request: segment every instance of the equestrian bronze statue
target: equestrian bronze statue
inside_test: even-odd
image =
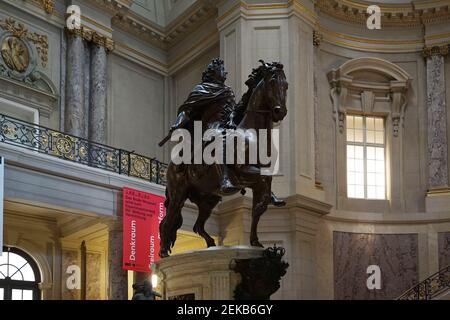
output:
[[[270,132],[273,128],[273,123],[283,120],[287,113],[286,100],[288,85],[282,64],[261,62],[260,66],[254,70],[246,82],[248,90],[237,105],[235,101],[235,97],[231,88],[225,85],[226,75],[223,61],[215,58],[204,72],[201,83],[196,86],[178,112],[178,116],[167,137],[161,141],[160,146],[170,139],[172,133],[179,129],[184,129],[192,133],[195,121],[201,121],[202,131],[215,130],[225,136],[227,130],[245,132],[245,142],[257,140],[261,128]],[[253,192],[253,200],[250,242],[252,246],[263,247],[258,240],[257,227],[260,217],[271,203],[277,206],[284,206],[285,202],[277,198],[271,191],[272,176],[261,174],[264,164],[258,163],[231,164],[225,163],[203,164],[176,164],[172,162],[168,165],[166,195],[166,215],[160,225],[161,246],[159,256],[167,257],[175,243],[178,229],[183,225],[181,211],[187,199],[196,204],[200,210],[193,231],[204,238],[208,247],[215,246],[214,240],[205,230],[205,224],[215,206],[226,196],[240,192],[244,193],[245,188],[250,188]],[[252,135],[246,132],[257,132]],[[247,156],[249,151],[246,146]]]

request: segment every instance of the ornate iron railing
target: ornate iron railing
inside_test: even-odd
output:
[[[149,158],[126,150],[118,149],[54,130],[46,127],[37,125],[1,114],[0,115],[0,142],[16,146],[25,148],[62,159],[71,161],[93,167],[146,180],[158,184],[165,185],[167,165],[155,159]]]
[[[400,296],[397,300],[430,300],[435,298],[444,293],[448,290],[450,290],[450,265],[449,265],[426,279],[410,289]]]

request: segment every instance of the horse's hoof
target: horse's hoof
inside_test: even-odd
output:
[[[208,248],[211,247],[217,246],[216,245],[214,241],[213,240],[210,244],[208,241],[207,246]]]
[[[159,254],[160,258],[164,258],[169,257],[169,255],[167,251],[160,251]]]

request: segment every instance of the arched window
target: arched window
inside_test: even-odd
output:
[[[41,281],[38,266],[31,256],[19,249],[11,247],[3,247],[3,252],[0,258],[0,300],[40,300],[40,291],[38,285]]]

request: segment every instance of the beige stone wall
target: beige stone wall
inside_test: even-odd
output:
[[[163,155],[157,144],[163,136],[164,132],[164,122],[165,90],[164,77],[157,73],[116,55],[112,55],[110,62],[110,95],[108,103],[108,117],[109,145],[128,150],[151,157],[155,157],[159,158]]]
[[[196,85],[201,82],[202,73],[206,68],[212,59],[220,57],[220,54],[218,46],[214,46],[199,57],[187,65],[172,76],[174,85],[173,98],[175,103],[173,111],[175,111],[175,117],[170,121],[174,121],[176,116],[176,111],[181,104],[186,100],[188,96]]]

